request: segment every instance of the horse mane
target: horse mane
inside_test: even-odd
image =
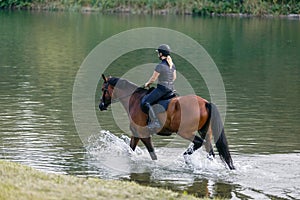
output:
[[[142,87],[137,86],[136,84],[129,81],[125,79],[121,78],[114,77],[110,77],[108,80],[108,83],[111,85],[120,89],[131,88],[133,91],[134,89],[134,94],[141,95],[145,95],[149,90]],[[151,92],[151,89],[150,90]]]
[[[120,78],[115,77],[111,77],[108,79],[108,83],[113,86],[115,87],[118,82],[120,79]]]
[[[121,78],[113,77],[111,77],[108,79],[108,83],[113,86],[118,88],[121,89],[128,87],[132,88],[136,88],[139,87],[135,84],[125,79]]]
[[[142,87],[138,87],[135,91],[136,94],[143,94],[148,93],[149,90]]]

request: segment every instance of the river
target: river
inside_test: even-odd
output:
[[[299,199],[300,195],[300,136],[300,86],[300,21],[282,18],[266,18],[212,17],[131,15],[105,15],[92,13],[0,11],[0,158],[19,162],[47,172],[132,181],[142,184],[184,192],[200,197],[221,197],[235,199]],[[225,130],[230,148],[237,170],[231,171],[225,168],[219,158],[212,161],[206,158],[206,153],[201,149],[192,156],[189,163],[184,162],[182,154],[190,143],[175,135],[169,137],[153,136],[153,142],[158,155],[158,161],[152,161],[142,144],[136,152],[132,152],[126,143],[130,134],[127,127],[128,122],[124,112],[112,112],[119,104],[114,105],[106,112],[95,111],[102,129],[90,133],[88,142],[82,142],[74,123],[72,100],[74,83],[78,71],[92,51],[102,42],[121,32],[145,27],[164,28],[181,33],[194,40],[201,45],[212,59],[220,74],[225,88],[226,101],[220,106],[226,108],[225,123]],[[128,52],[116,58],[105,70],[106,75],[120,76],[124,75],[145,81],[150,77],[152,68],[147,66],[148,72],[135,67],[148,63],[158,63],[154,49],[144,48]],[[191,64],[180,55],[174,54],[173,58],[180,78],[189,84],[197,94],[211,101],[210,87],[203,77],[199,76]],[[184,95],[188,88],[178,84],[178,92]],[[94,96],[96,107],[100,94],[99,86]],[[106,47],[117,51],[124,46],[117,46]],[[183,43],[182,50],[190,48]],[[154,37],[159,40],[159,32]],[[98,65],[104,64],[99,60]],[[137,71],[132,72],[134,67]]]

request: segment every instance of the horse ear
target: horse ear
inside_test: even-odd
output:
[[[103,73],[102,75],[102,79],[103,78],[105,84],[107,81],[107,79]]]

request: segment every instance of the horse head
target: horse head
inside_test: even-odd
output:
[[[110,84],[110,78],[105,77],[104,73],[103,75],[102,73],[102,77],[104,81],[102,85],[102,89],[101,87],[102,92],[102,96],[101,100],[99,104],[99,108],[101,111],[106,110],[107,110],[107,107],[112,103],[112,99],[113,91],[114,87]]]

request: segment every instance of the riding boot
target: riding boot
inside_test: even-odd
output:
[[[152,133],[157,132],[157,129],[161,128],[161,126],[159,121],[152,107],[150,106],[149,108],[149,112],[150,122],[147,127],[148,127],[148,128]]]

